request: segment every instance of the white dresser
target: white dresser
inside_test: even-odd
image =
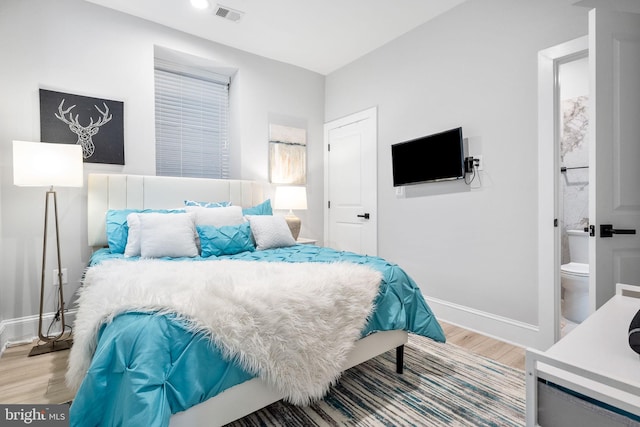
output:
[[[572,331],[545,352],[526,350],[527,426],[562,427],[577,426],[581,427],[640,426],[640,356],[628,346],[628,331],[631,320],[640,308],[640,286],[617,285],[616,295]]]

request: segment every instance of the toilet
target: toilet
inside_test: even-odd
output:
[[[567,230],[568,236],[570,262],[566,264],[561,265],[560,271],[561,283],[563,297],[561,309],[563,317],[575,323],[581,323],[589,314],[589,300],[588,296],[589,290],[588,239],[588,232],[580,230]]]

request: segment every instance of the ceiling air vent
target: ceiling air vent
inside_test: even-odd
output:
[[[217,5],[215,9],[215,15],[226,19],[235,22],[239,21],[245,13],[222,5]]]

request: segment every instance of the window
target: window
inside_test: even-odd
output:
[[[156,137],[156,175],[171,176],[215,178],[229,178],[229,157],[228,134],[229,112],[229,77],[204,70],[177,64],[155,58],[155,115]]]

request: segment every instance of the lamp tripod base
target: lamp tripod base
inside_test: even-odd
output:
[[[63,287],[62,267],[60,249],[57,202],[56,192],[52,188],[46,192],[45,201],[44,230],[43,239],[43,251],[41,277],[39,316],[38,331],[38,338],[45,343],[33,347],[28,356],[33,356],[70,349],[73,342],[72,338],[64,339],[69,336],[66,332],[65,313]],[[60,324],[61,332],[55,336],[48,336],[43,334],[43,319],[44,307],[45,285],[46,258],[49,212],[49,204],[50,196],[53,196],[53,201],[55,225],[55,232],[57,252],[58,282],[58,305],[55,320],[60,320]]]
[[[44,354],[58,351],[67,350],[71,348],[73,343],[73,339],[67,339],[65,340],[56,340],[52,341],[39,345],[34,346],[28,355],[29,357]]]

